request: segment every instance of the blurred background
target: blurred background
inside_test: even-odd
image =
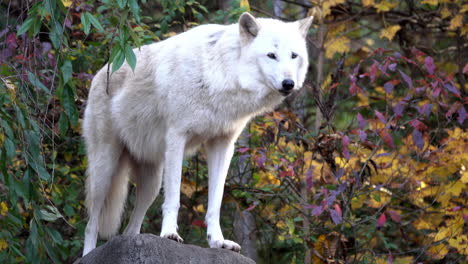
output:
[[[86,161],[84,146],[80,134],[82,116],[93,73],[111,61],[115,71],[126,61],[132,66],[137,63],[132,48],[162,40],[201,24],[211,23],[234,24],[242,12],[249,11],[257,17],[269,17],[290,21],[314,15],[314,22],[307,38],[310,66],[305,85],[301,91],[291,96],[275,111],[254,119],[239,139],[226,186],[222,214],[224,236],[241,244],[243,254],[262,263],[466,263],[468,254],[468,150],[467,113],[468,42],[467,3],[461,0],[328,0],[211,1],[81,0],[0,0],[0,263],[72,263],[81,253],[87,217],[83,202]],[[205,155],[202,151],[184,162],[179,230],[186,243],[207,247],[204,217],[207,201],[207,171]],[[159,234],[161,221],[161,195],[148,212],[141,232]],[[129,183],[130,195],[127,208],[132,208],[135,184]],[[128,211],[124,217],[123,228],[129,217]]]

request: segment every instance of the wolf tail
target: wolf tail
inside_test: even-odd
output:
[[[96,157],[89,158],[88,175],[87,181],[86,204],[90,218],[91,220],[95,216],[98,220],[98,232],[101,238],[109,238],[116,234],[120,226],[128,191],[128,180],[130,172],[130,164],[128,156],[124,154],[121,157],[114,161],[116,166],[114,170],[110,169],[109,163],[104,162],[100,163]],[[103,173],[108,170],[110,173]]]
[[[129,167],[127,162],[121,162],[111,180],[111,184],[99,216],[99,235],[103,238],[107,239],[115,235],[118,231],[121,224],[121,220],[128,192],[128,187]]]

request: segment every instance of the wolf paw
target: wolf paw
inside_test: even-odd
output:
[[[180,243],[183,243],[184,240],[176,233],[170,233],[166,234],[160,236],[168,239],[173,240]]]
[[[215,240],[209,242],[211,248],[222,248],[234,251],[239,253],[241,249],[240,245],[233,241],[229,240]]]

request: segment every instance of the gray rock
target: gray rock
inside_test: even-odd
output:
[[[254,261],[240,254],[224,249],[219,249],[203,248],[193,245],[183,244],[151,234],[138,234],[140,235],[126,236],[122,235],[114,237],[110,241],[95,249],[82,258],[75,261],[74,264],[143,264],[219,264],[254,264]]]

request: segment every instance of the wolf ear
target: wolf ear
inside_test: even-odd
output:
[[[306,38],[309,29],[313,21],[313,16],[310,16],[303,19],[296,21],[299,27],[299,29],[304,38]]]
[[[255,18],[250,13],[246,12],[245,12],[240,16],[239,21],[239,27],[241,38],[248,41],[256,37],[260,29],[260,27]]]

